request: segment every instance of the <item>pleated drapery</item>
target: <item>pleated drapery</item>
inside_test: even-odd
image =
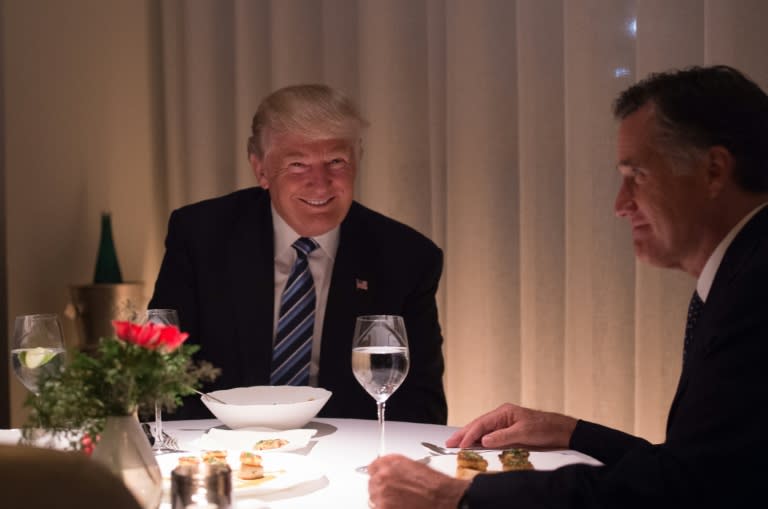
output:
[[[768,90],[768,68],[763,53],[768,44],[768,3],[760,0],[167,0],[138,2],[147,20],[150,96],[154,130],[149,144],[153,207],[148,218],[151,249],[138,254],[142,274],[154,274],[159,267],[165,223],[172,208],[255,184],[244,149],[258,100],[278,87],[301,82],[325,82],[355,97],[371,125],[364,140],[364,155],[356,186],[358,201],[421,230],[444,250],[446,262],[439,295],[440,317],[444,333],[449,424],[459,425],[507,400],[602,422],[659,442],[680,369],[686,307],[695,282],[688,275],[641,266],[634,260],[629,227],[611,211],[620,179],[615,169],[615,125],[609,106],[617,93],[650,72],[689,65],[723,63],[737,66]],[[16,130],[14,106],[7,107],[6,134]],[[7,173],[24,158],[9,147]],[[5,13],[6,27],[17,21],[20,3]],[[6,52],[24,35],[18,30],[5,38]],[[27,301],[9,296],[11,315]],[[9,275],[26,261],[9,258]],[[112,217],[127,213],[129,205],[116,205]],[[23,185],[10,179],[7,194]],[[5,80],[17,79],[6,66]]]

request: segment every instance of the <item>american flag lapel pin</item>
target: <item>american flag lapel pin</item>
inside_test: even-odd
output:
[[[367,291],[368,289],[368,281],[357,278],[355,280],[356,290]]]

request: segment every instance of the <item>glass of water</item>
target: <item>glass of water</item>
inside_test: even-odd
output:
[[[62,327],[57,314],[34,314],[17,316],[15,322],[11,350],[12,363],[14,371],[19,380],[31,391],[38,395],[38,379],[42,373],[59,371],[64,361],[65,354]]]
[[[409,370],[409,352],[407,335],[403,318],[395,315],[371,315],[357,317],[352,352],[352,367],[354,376],[362,386],[375,400],[378,408],[379,436],[379,457],[385,453],[385,402],[397,390],[404,380]],[[357,470],[365,472],[367,467],[361,467]]]

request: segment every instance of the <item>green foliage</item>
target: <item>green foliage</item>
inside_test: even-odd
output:
[[[73,448],[80,449],[83,435],[97,437],[102,430],[107,416],[130,415],[137,411],[148,415],[157,401],[165,410],[172,411],[182,403],[182,397],[193,394],[203,381],[213,380],[221,371],[206,362],[194,363],[191,355],[200,348],[196,345],[182,345],[172,352],[148,348],[116,338],[104,338],[93,353],[76,352],[70,363],[56,372],[41,376],[38,382],[39,394],[29,396],[24,404],[31,409],[28,420],[22,429],[23,442],[31,443],[40,428],[55,436],[65,437]]]

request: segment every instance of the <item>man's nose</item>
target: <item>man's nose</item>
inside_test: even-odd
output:
[[[308,183],[312,185],[325,185],[329,184],[331,180],[330,176],[331,174],[329,169],[326,164],[320,163],[312,164],[308,173]]]
[[[614,205],[614,211],[617,217],[626,217],[637,208],[629,185],[626,178],[624,179],[618,191]]]

